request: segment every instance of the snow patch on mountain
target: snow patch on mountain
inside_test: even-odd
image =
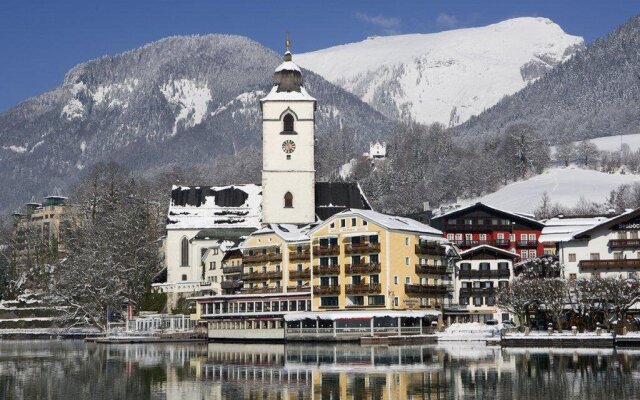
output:
[[[242,93],[234,98],[234,99],[219,107],[211,113],[211,116],[214,116],[223,112],[232,107],[237,107],[242,114],[246,114],[250,112],[257,112],[257,105],[260,98],[264,97],[266,93],[261,90],[256,90]]]
[[[568,59],[585,46],[582,38],[569,35],[549,19],[524,17],[512,19],[484,27],[461,29],[430,34],[414,34],[371,38],[361,42],[338,46],[294,56],[298,64],[319,74],[334,83],[355,94],[381,112],[392,117],[410,117],[422,123],[439,122],[450,126],[459,124],[497,103],[502,97],[516,92],[539,78],[556,65]]]
[[[122,83],[118,83],[98,86],[92,94],[92,98],[95,104],[99,106],[104,105],[108,106],[110,108],[118,107],[127,108],[129,104],[128,102],[129,94],[134,91],[134,90],[139,83],[139,79],[127,79]]]
[[[11,145],[7,146],[2,146],[3,149],[12,151],[16,153],[24,153],[28,150],[27,149],[25,146],[17,145]]]
[[[180,79],[164,83],[159,89],[169,103],[176,107],[177,113],[172,132],[172,136],[177,133],[178,126],[181,121],[185,127],[194,127],[202,122],[207,111],[208,105],[212,98],[211,93],[206,83],[202,83],[187,79]]]
[[[61,116],[69,121],[73,121],[79,119],[80,119],[84,116],[85,108],[82,102],[76,98],[72,98],[62,109]]]
[[[540,203],[544,192],[548,193],[552,203],[559,203],[567,207],[574,207],[582,197],[589,201],[600,203],[605,202],[611,190],[615,189],[620,185],[640,182],[640,175],[622,174],[611,174],[577,167],[575,168],[552,168],[542,174],[523,181],[515,182],[507,185],[495,192],[479,198],[461,201],[462,205],[474,204],[478,201],[498,208],[524,213],[533,213]]]

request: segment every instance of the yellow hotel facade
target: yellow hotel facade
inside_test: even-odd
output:
[[[347,340],[368,336],[422,334],[442,315],[441,310],[452,294],[451,278],[457,251],[442,238],[440,231],[411,219],[382,214],[369,210],[350,209],[339,213],[316,225],[300,227],[288,224],[270,224],[252,233],[240,246],[242,253],[242,273],[240,283],[226,286],[241,287],[235,293],[195,298],[198,304],[196,318],[207,324],[210,338],[298,340]]]

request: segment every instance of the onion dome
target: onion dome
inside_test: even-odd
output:
[[[285,42],[286,51],[284,55],[284,62],[277,67],[273,76],[273,83],[276,88],[276,92],[300,92],[303,85],[303,80],[301,70],[292,60],[292,55],[290,51],[291,42],[287,34],[287,38]]]

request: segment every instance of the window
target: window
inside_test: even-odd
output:
[[[529,256],[529,254],[527,250],[521,250],[521,258],[523,259],[527,259]]]
[[[473,224],[473,220],[471,219],[465,219],[464,222],[465,225],[471,225]]]
[[[482,306],[483,302],[483,298],[481,297],[474,297],[474,306]]]
[[[394,284],[397,285],[398,285],[398,276],[394,276]]]
[[[410,259],[409,257],[405,257],[405,265],[407,265],[407,267],[410,263]]]
[[[353,275],[352,278],[352,284],[356,285],[360,285],[362,283],[361,276],[357,275]]]
[[[365,220],[362,220],[362,224],[363,226],[367,226],[368,224],[369,223]]]
[[[187,279],[187,275],[185,274],[183,274],[181,278],[182,278],[182,281],[186,281]]]
[[[410,242],[410,238],[409,237],[405,237],[405,245],[406,245],[408,246]]]
[[[520,240],[524,242],[528,241],[527,240],[527,234],[521,234],[520,236]]]
[[[373,254],[369,256],[369,260],[370,264],[378,264],[379,262],[379,255],[377,254]]]
[[[346,221],[345,219],[341,219],[340,221],[340,225],[342,228],[346,227]]]
[[[504,240],[504,233],[498,233],[497,235],[497,239],[500,240]]]
[[[284,207],[287,208],[292,208],[293,206],[293,195],[290,193],[292,192],[287,192],[284,196]]]
[[[370,283],[375,284],[380,283],[379,280],[379,275],[375,274],[377,275],[370,275],[369,279],[370,281]]]
[[[471,270],[471,264],[465,262],[460,264],[460,270],[464,271],[468,271]]]
[[[321,307],[338,307],[338,297],[321,297]]]
[[[183,236],[181,243],[181,266],[188,266],[189,264],[189,243],[187,238]]]
[[[381,295],[377,295],[373,296],[368,296],[368,305],[373,306],[384,306],[385,303],[384,298],[385,300],[385,296]]]
[[[454,240],[454,234],[449,233],[448,235],[447,233],[447,239],[450,240]]]
[[[410,277],[406,277],[405,279],[405,283],[407,284],[411,284],[411,279]]]
[[[335,222],[333,222],[330,224],[330,228],[335,228]]]
[[[576,280],[577,278],[577,274],[575,273],[570,273],[569,275],[569,279],[572,280]]]
[[[509,269],[509,265],[508,262],[498,262],[498,270],[507,270]]]
[[[378,236],[376,235],[370,235],[369,238],[369,243],[373,244],[377,244],[378,242]]]
[[[394,297],[394,306],[397,307],[399,306],[399,299],[398,297]]]
[[[487,234],[480,234],[480,236],[479,240],[484,241],[488,240],[487,239]]]
[[[294,116],[288,113],[284,116],[283,121],[283,131],[286,132],[294,132]]]
[[[535,242],[536,240],[536,235],[534,234],[529,234],[528,240],[532,242]]]
[[[568,261],[571,262],[576,262],[576,254],[574,253],[569,253],[568,256]]]
[[[622,254],[622,252],[614,252],[613,255],[613,259],[616,260],[621,260],[623,259]]]
[[[472,241],[472,234],[465,234],[465,241]]]
[[[590,256],[590,260],[600,260],[600,257],[599,253],[591,253]]]
[[[460,241],[462,240],[462,234],[456,234],[455,236],[455,240]]]
[[[490,296],[486,297],[486,305],[490,306],[494,306],[495,304],[495,297],[493,296]]]
[[[479,269],[482,271],[486,271],[490,270],[490,263],[486,262],[481,262],[479,265]]]
[[[210,270],[214,270],[216,269],[215,264],[215,262],[210,262],[209,268]]]
[[[468,305],[469,303],[469,298],[467,297],[460,297],[459,300],[459,304],[462,305]]]
[[[353,227],[357,226],[357,222],[356,218],[352,218],[351,221],[351,226]]]

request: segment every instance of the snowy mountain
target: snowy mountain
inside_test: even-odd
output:
[[[610,174],[588,169],[574,168],[552,168],[544,173],[523,181],[515,182],[505,186],[495,192],[482,197],[462,201],[463,205],[473,204],[479,201],[495,207],[522,213],[533,213],[539,205],[544,193],[547,192],[552,202],[557,202],[567,207],[574,207],[582,197],[590,202],[602,203],[606,201],[609,194],[620,185],[640,182],[640,175],[622,174]]]
[[[640,125],[640,43],[640,15],[634,17],[605,37],[597,40],[566,62],[555,68],[543,77],[514,95],[507,97],[490,109],[478,116],[455,128],[456,135],[473,136],[490,134],[499,135],[511,124],[524,123],[532,126],[546,137],[551,144],[584,139],[625,134],[636,134]]]
[[[186,168],[195,164],[210,164],[219,157],[236,154],[251,147],[260,149],[261,130],[259,100],[271,88],[274,69],[282,62],[282,56],[247,38],[227,35],[209,35],[205,36],[171,37],[122,54],[108,56],[78,65],[69,71],[61,86],[21,103],[0,116],[0,186],[6,189],[0,193],[0,211],[11,211],[31,198],[49,194],[56,186],[63,190],[87,167],[98,161],[118,161],[138,171],[173,164]],[[356,97],[309,71],[304,71],[305,87],[319,100],[316,121],[318,142],[321,147],[328,136],[345,131],[345,148],[360,154],[370,141],[389,131],[389,120]],[[259,181],[259,169],[252,175]]]
[[[566,34],[558,25],[545,18],[515,18],[484,27],[453,30],[431,34],[415,34],[369,38],[365,41],[338,46],[299,55],[297,59],[300,65],[316,72],[332,82],[355,94],[384,114],[393,118],[411,117],[422,123],[440,122],[448,126],[456,125],[494,105],[504,96],[517,92],[583,48],[583,38]]]

